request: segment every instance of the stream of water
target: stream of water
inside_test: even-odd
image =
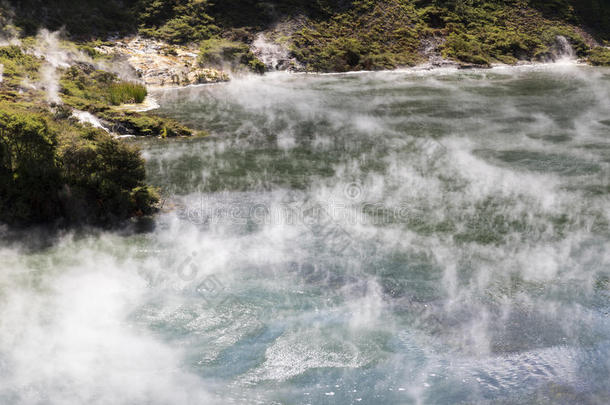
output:
[[[203,139],[137,140],[146,159],[149,180],[164,189],[164,206],[151,229],[141,231],[68,233],[41,248],[6,242],[0,249],[0,404],[609,404],[610,398],[610,70],[574,65],[549,65],[478,71],[386,72],[336,75],[273,74],[236,79],[226,84],[194,87],[157,93],[161,113],[212,133]]]

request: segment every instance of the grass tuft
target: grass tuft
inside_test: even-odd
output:
[[[109,91],[109,100],[112,105],[118,105],[126,103],[142,103],[147,95],[147,91],[146,87],[138,83],[126,82],[121,82],[119,83],[111,83]]]

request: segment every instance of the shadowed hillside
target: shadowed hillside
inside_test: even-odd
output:
[[[258,31],[269,29],[278,21],[294,21],[290,30],[277,38],[307,70],[324,71],[344,71],[362,69],[383,69],[416,64],[427,60],[431,53],[447,59],[483,66],[498,62],[511,64],[521,60],[547,60],[552,57],[557,36],[566,37],[581,58],[586,56],[594,38],[601,42],[609,38],[609,10],[600,0],[573,1],[565,0],[381,0],[306,1],[296,0],[230,0],[214,2],[206,0],[145,0],[73,1],[10,0],[14,21],[24,34],[33,34],[40,26],[54,30],[63,27],[72,38],[81,40],[106,39],[109,35],[140,34],[174,44],[193,43],[221,38],[250,45]],[[243,60],[255,70],[261,70],[250,56]],[[230,44],[223,52],[234,53],[231,49],[240,49],[238,44]]]

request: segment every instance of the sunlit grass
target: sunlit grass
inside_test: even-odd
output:
[[[114,83],[110,86],[109,97],[110,104],[119,105],[125,103],[142,103],[146,97],[147,91],[145,86],[137,83],[129,82],[123,82],[119,83]]]

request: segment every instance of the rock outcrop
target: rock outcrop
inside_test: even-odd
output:
[[[112,45],[98,46],[96,50],[105,54],[113,54],[126,59],[129,64],[133,67],[144,84],[148,86],[174,86],[194,84],[223,82],[229,80],[229,74],[216,69],[201,67],[198,62],[199,51],[195,48],[180,46],[172,46],[159,41],[137,37],[115,40]]]

